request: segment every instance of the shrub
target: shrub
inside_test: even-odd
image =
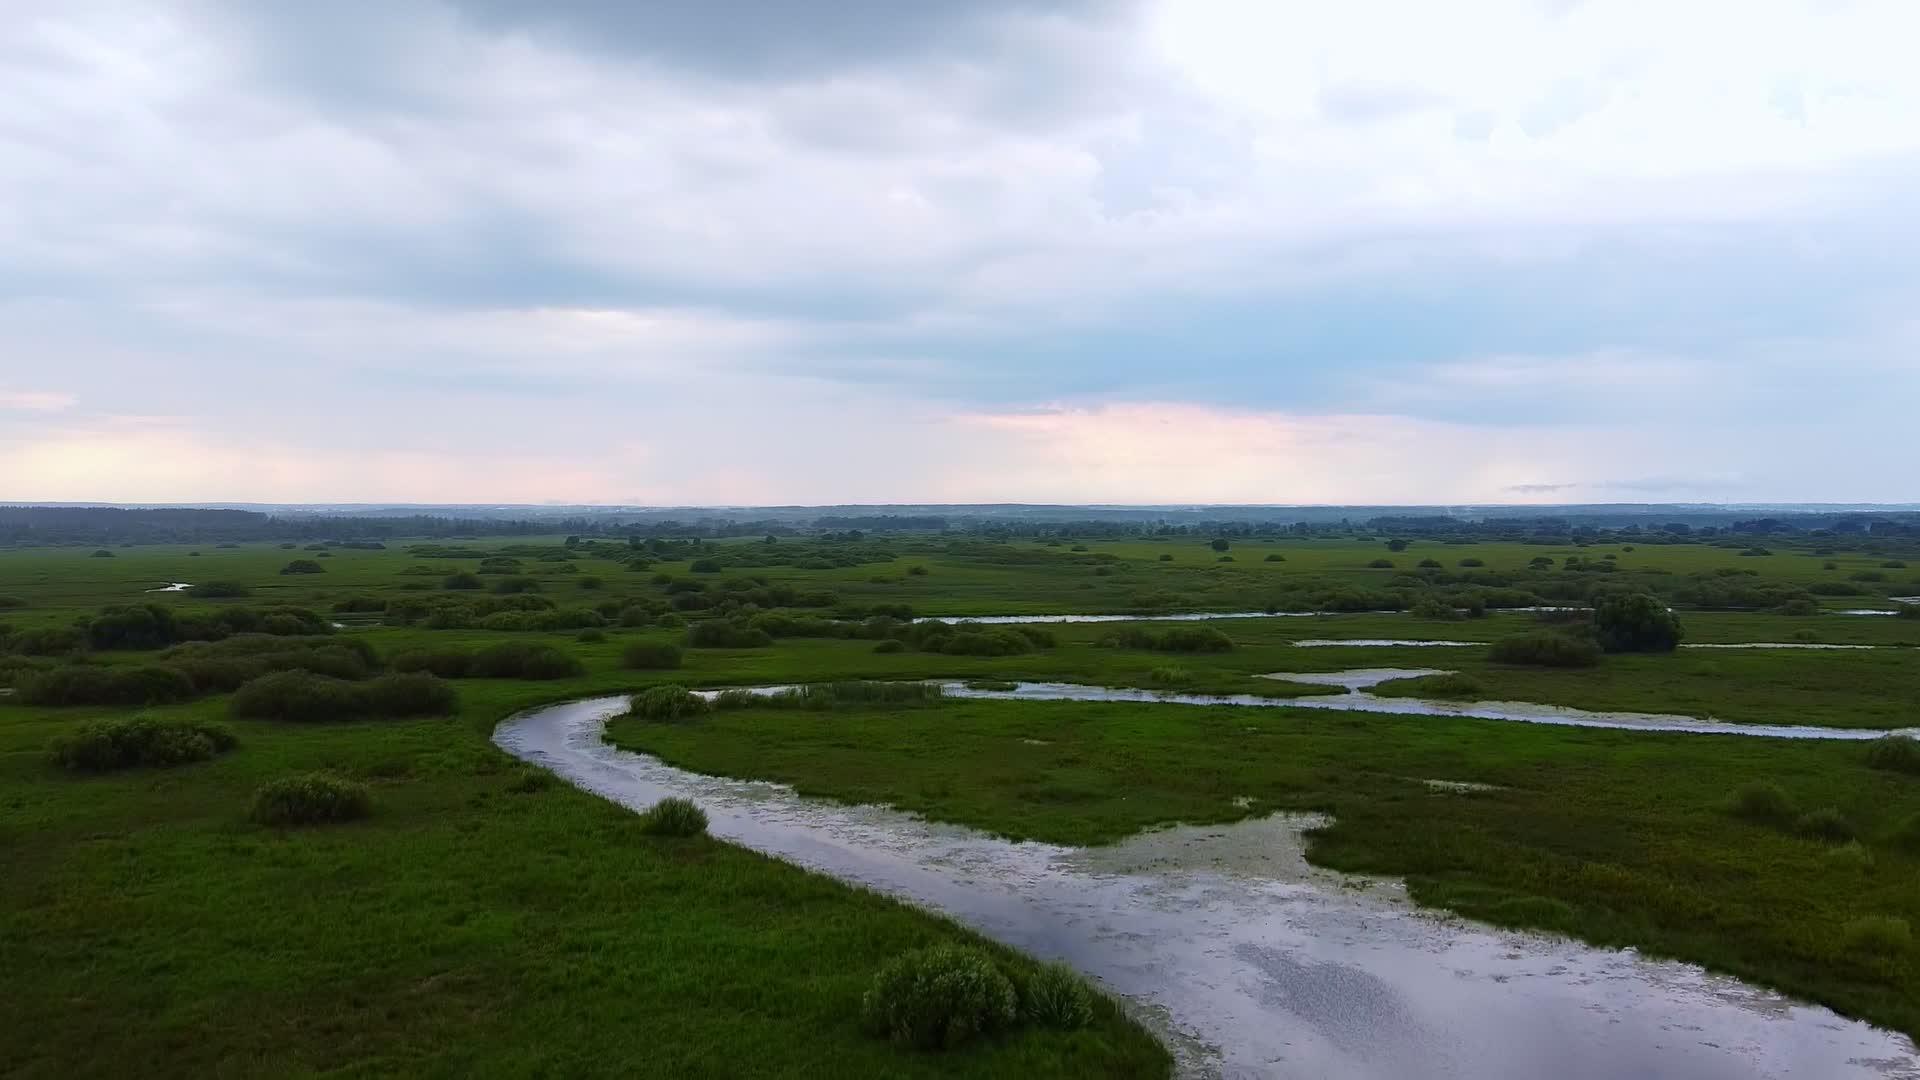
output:
[[[1012,984],[983,950],[967,946],[943,945],[899,955],[881,968],[862,1000],[862,1020],[869,1030],[898,1044],[925,1050],[950,1049],[1014,1025],[1018,1015],[1018,996]]]
[[[904,642],[893,639],[879,641],[873,648],[873,653],[882,654],[899,653],[905,651],[906,647]]]
[[[429,672],[443,678],[461,678],[470,674],[473,662],[473,654],[470,650],[455,648],[421,648],[396,653],[389,661],[389,667],[398,672]]]
[[[200,599],[243,598],[251,595],[251,589],[244,584],[230,581],[215,581],[191,586],[185,590],[188,595]]]
[[[1497,663],[1564,668],[1592,667],[1599,663],[1601,651],[1598,645],[1588,640],[1550,631],[1538,631],[1505,638],[1495,642],[1490,652],[1490,659]]]
[[[443,579],[442,584],[443,589],[455,591],[465,591],[480,590],[485,588],[485,583],[477,574],[462,572],[449,575]]]
[[[470,667],[470,674],[475,677],[545,680],[568,678],[584,674],[586,668],[578,658],[550,644],[531,641],[509,641],[486,647],[474,653]]]
[[[89,557],[94,558],[111,558],[116,557],[114,552],[106,549],[98,549],[90,553]]]
[[[1485,691],[1481,683],[1470,676],[1456,672],[1432,676],[1419,684],[1424,695],[1430,697],[1453,700],[1479,700],[1483,698]]]
[[[1078,974],[1063,965],[1049,964],[1041,967],[1018,985],[1019,1015],[1036,1026],[1065,1030],[1079,1029],[1090,1023],[1093,1013],[1092,993]]]
[[[640,831],[648,835],[672,837],[689,837],[699,835],[707,830],[708,816],[698,805],[684,798],[670,797],[659,801],[639,816]]]
[[[1879,564],[1882,568],[1891,569],[1905,569],[1909,566],[1905,561],[1897,560],[1886,560]]]
[[[175,668],[159,665],[122,666],[118,665],[83,665],[73,664],[48,669],[25,677],[17,689],[18,698],[26,704],[54,706],[87,705],[158,705],[189,700],[196,692],[192,679]]]
[[[1171,652],[1222,652],[1234,650],[1234,643],[1223,632],[1211,627],[1176,627],[1158,634],[1138,628],[1124,630],[1102,641],[1119,647]]]
[[[708,619],[696,622],[688,626],[685,636],[687,646],[699,648],[751,648],[772,645],[772,637],[762,630],[755,629],[727,619]]]
[[[452,685],[431,673],[418,672],[386,675],[368,682],[364,690],[371,711],[381,716],[398,717],[439,716],[451,715],[458,710],[458,693]]]
[[[1437,598],[1425,597],[1415,602],[1408,611],[1413,617],[1427,620],[1448,621],[1457,621],[1464,618],[1464,614],[1450,603]]]
[[[1729,812],[1746,820],[1775,825],[1784,825],[1794,817],[1795,810],[1788,796],[1777,784],[1767,781],[1752,781],[1737,789],[1729,803]]]
[[[597,576],[583,576],[577,582],[577,587],[585,591],[595,591],[604,588],[604,580]]]
[[[709,701],[714,710],[735,710],[759,706],[766,703],[770,695],[759,694],[747,689],[734,688],[720,691]]]
[[[1896,605],[1896,617],[1911,620],[1920,620],[1920,605],[1910,604]]]
[[[1831,844],[1840,844],[1854,839],[1854,830],[1836,808],[1824,807],[1803,814],[1794,821],[1794,831],[1804,837]]]
[[[250,816],[257,823],[279,826],[334,823],[366,818],[372,811],[371,795],[364,785],[325,772],[315,772],[271,781],[257,790]]]
[[[1459,560],[1458,565],[1463,568],[1480,568],[1486,565],[1483,559],[1476,557],[1469,557]]]
[[[1366,564],[1368,568],[1381,569],[1392,569],[1395,565],[1392,560],[1381,558],[1376,558]]]
[[[526,576],[511,576],[502,578],[494,584],[492,591],[497,594],[505,595],[539,593],[541,587],[536,579]]]
[[[1886,581],[1886,575],[1880,571],[1872,570],[1854,572],[1849,575],[1849,580],[1866,583],[1877,583]]]
[[[650,688],[631,696],[628,716],[651,721],[676,722],[691,720],[707,714],[712,706],[708,700],[678,684],[669,684]]]
[[[1920,775],[1920,741],[1910,736],[1898,734],[1891,734],[1869,742],[1866,761],[1870,767],[1916,775]]]
[[[1912,947],[1912,935],[1910,925],[1906,919],[1894,916],[1872,915],[1852,919],[1845,925],[1842,936],[1849,950],[1881,957],[1903,954]]]
[[[1871,851],[1856,840],[1830,849],[1826,855],[1829,865],[1839,869],[1855,873],[1866,873],[1873,869],[1875,861]]]
[[[6,639],[4,643],[7,650],[29,656],[58,656],[79,651],[86,645],[86,640],[79,630],[63,627],[40,627],[17,632]]]
[[[49,754],[56,765],[75,771],[104,771],[146,766],[168,766],[206,760],[237,745],[234,735],[224,727],[191,720],[164,720],[144,715],[129,718],[98,720],[82,725],[77,731],[54,740]]]
[[[1913,854],[1920,854],[1920,811],[1906,816],[1894,829],[1890,838],[1893,846]]]
[[[1285,562],[1286,558],[1283,554],[1277,553],[1270,553],[1265,556],[1263,561],[1268,562]]]
[[[316,561],[308,559],[297,559],[290,562],[279,571],[282,575],[314,574],[325,573],[324,567]]]
[[[603,630],[591,627],[579,631],[575,636],[575,641],[582,644],[600,644],[607,641],[607,635]]]
[[[1602,648],[1608,652],[1670,652],[1677,648],[1683,636],[1679,618],[1657,598],[1647,593],[1612,593],[1596,598],[1592,619],[1595,634]]]
[[[1185,668],[1174,666],[1155,667],[1149,673],[1148,680],[1153,686],[1168,687],[1181,687],[1190,685],[1195,681],[1192,672]]]
[[[1164,553],[1158,556],[1158,561],[1163,562],[1170,562],[1174,561],[1174,557],[1172,554]]]
[[[229,711],[237,718],[306,722],[322,722],[363,717],[371,711],[371,703],[363,688],[352,682],[302,671],[284,671],[266,675],[248,682],[237,690],[229,702]]]
[[[926,576],[930,573],[926,566],[918,564],[908,567],[907,572],[908,576]]]
[[[622,666],[629,669],[646,670],[674,669],[682,666],[683,652],[679,646],[668,642],[648,641],[635,641],[626,646],[622,653]]]
[[[1444,566],[1439,560],[1431,558],[1424,558],[1416,565],[1422,569],[1440,569]]]

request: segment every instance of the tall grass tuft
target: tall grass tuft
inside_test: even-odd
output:
[[[328,773],[316,772],[272,781],[257,790],[250,817],[258,823],[279,826],[334,823],[360,819],[370,815],[372,808],[371,794],[365,786]]]
[[[1013,985],[983,950],[967,946],[943,945],[903,954],[884,964],[862,999],[862,1020],[869,1030],[898,1044],[924,1050],[951,1049],[1013,1026],[1018,1018],[1018,995]]]
[[[674,837],[690,837],[705,833],[708,823],[708,816],[698,805],[684,798],[672,797],[659,801],[640,815],[640,829],[648,835]]]

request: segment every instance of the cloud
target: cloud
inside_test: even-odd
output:
[[[38,412],[57,412],[71,408],[76,402],[76,398],[70,394],[46,391],[8,390],[0,389],[0,410],[14,410]]]
[[[1920,400],[1910,299],[1919,283],[1920,79],[1904,50],[1920,15],[1897,1],[1660,4],[1276,5],[1249,0],[986,0],[966,4],[596,3],[240,4],[219,0],[21,0],[0,51],[0,283],[0,385],[36,388],[58,371],[63,392],[10,390],[0,434],[12,483],[82,494],[353,498],[357,482],[413,497],[762,499],[1179,497],[1456,500],[1624,477],[1699,476],[1702,493],[1914,497],[1897,436]],[[284,464],[250,472],[222,467],[221,454]],[[133,431],[115,416],[176,417]]]

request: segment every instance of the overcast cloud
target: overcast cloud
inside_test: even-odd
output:
[[[1920,410],[1920,12],[1904,0],[1354,2],[995,0],[950,4],[459,0],[307,4],[9,0],[0,45],[0,499],[766,503],[869,501],[1557,502],[1656,499],[1920,501],[1910,423]]]

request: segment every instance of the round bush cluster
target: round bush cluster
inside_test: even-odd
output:
[[[1564,668],[1591,667],[1599,663],[1602,651],[1594,641],[1559,633],[1542,631],[1508,637],[1496,642],[1490,651],[1490,659],[1497,663]]]
[[[698,805],[684,798],[670,797],[659,801],[640,815],[640,827],[642,832],[650,835],[672,837],[690,837],[705,833],[708,823],[707,815]]]
[[[1874,740],[1868,745],[1867,758],[1868,765],[1875,768],[1916,775],[1920,775],[1920,740],[1909,736],[1895,734]]]
[[[50,755],[55,765],[75,771],[106,771],[145,766],[168,766],[207,760],[238,745],[234,734],[222,726],[189,720],[165,720],[143,715],[129,718],[92,721],[53,742]]]
[[[328,773],[316,772],[271,781],[257,791],[250,815],[251,819],[262,824],[279,826],[334,823],[366,818],[372,811],[371,794],[365,786]]]
[[[1017,1021],[1019,1001],[1014,986],[983,950],[964,946],[943,945],[904,954],[886,963],[861,1001],[865,1026],[899,1044],[925,1050],[950,1049],[1012,1026]]]
[[[681,666],[683,658],[682,648],[672,643],[653,641],[634,641],[622,651],[622,665],[628,669],[647,670],[675,669]]]
[[[694,719],[711,711],[711,702],[677,683],[649,688],[631,697],[629,715],[642,720],[676,722]]]
[[[1020,986],[1020,1017],[1026,1021],[1039,1026],[1065,1030],[1082,1028],[1092,1021],[1093,997],[1085,982],[1070,969],[1058,964],[1044,965]]]

